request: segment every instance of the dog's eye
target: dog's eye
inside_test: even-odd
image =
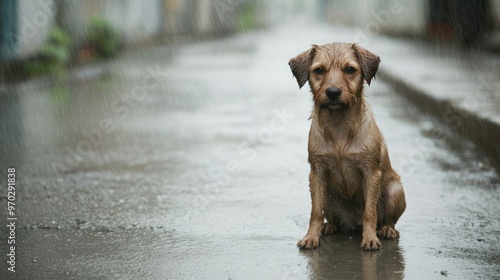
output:
[[[316,68],[312,71],[316,74],[319,75],[321,75],[325,73],[325,71],[323,67],[318,67],[319,68]]]
[[[346,67],[344,71],[345,71],[346,74],[352,74],[356,72],[356,69],[353,67],[349,66],[347,67]]]

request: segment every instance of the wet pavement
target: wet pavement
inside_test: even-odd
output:
[[[399,92],[417,105],[425,112],[433,115],[448,127],[474,143],[484,153],[488,155],[490,164],[500,171],[500,148],[497,144],[500,139],[500,95],[498,90],[500,83],[500,56],[494,53],[471,49],[466,50],[444,43],[410,40],[406,38],[393,38],[382,36],[373,36],[366,41],[370,48],[384,58],[378,73],[380,77],[399,88]]]
[[[323,43],[351,36],[345,31],[321,25],[311,31],[300,21],[286,27],[243,34],[220,40],[159,47],[139,52],[130,52],[103,66],[105,73],[94,79],[92,73],[101,69],[87,68],[76,73],[78,78],[67,84],[42,87],[36,83],[25,83],[0,95],[0,142],[2,185],[6,186],[7,167],[16,167],[17,186],[16,273],[7,272],[8,229],[0,227],[1,279],[361,279],[497,279],[500,274],[500,181],[497,173],[485,163],[486,159],[474,146],[416,109],[381,79],[374,80],[366,95],[387,142],[393,165],[403,178],[408,206],[397,226],[401,234],[400,240],[382,241],[384,249],[378,252],[359,251],[360,234],[340,234],[321,238],[320,249],[301,251],[295,245],[307,230],[310,201],[308,188],[307,135],[312,101],[307,89],[299,90],[287,65],[288,59],[306,49],[312,43]],[[7,188],[2,186],[0,218],[7,224]]]

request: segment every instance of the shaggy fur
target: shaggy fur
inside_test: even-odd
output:
[[[314,102],[311,118],[312,122],[309,134],[308,149],[309,155],[308,159],[311,168],[309,177],[312,206],[308,232],[296,245],[301,248],[313,249],[320,246],[320,234],[331,234],[337,231],[362,230],[361,250],[378,250],[383,248],[379,238],[394,239],[399,237],[399,233],[394,226],[406,208],[404,191],[399,176],[392,168],[384,140],[377,126],[370,108],[364,99],[363,92],[364,80],[369,84],[377,71],[380,60],[378,56],[355,44],[334,43],[319,46],[315,44],[308,50],[291,59],[289,65],[300,87],[309,82]]]

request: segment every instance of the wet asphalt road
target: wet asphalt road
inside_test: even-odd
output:
[[[382,80],[376,79],[366,92],[387,143],[393,164],[403,179],[408,207],[397,226],[401,234],[400,240],[382,241],[384,249],[378,252],[359,251],[360,234],[340,234],[321,238],[321,248],[313,251],[300,251],[295,244],[307,231],[310,200],[308,189],[307,137],[312,100],[307,89],[298,90],[287,64],[289,58],[306,49],[310,44],[349,39],[348,31],[317,27],[313,32],[300,32],[302,24],[240,35],[215,41],[191,43],[127,53],[109,64],[80,71],[77,79],[65,85],[44,87],[33,83],[13,88],[0,96],[1,220],[7,224],[6,167],[15,166],[17,179],[16,274],[7,271],[7,227],[0,228],[1,279],[380,279],[498,279],[500,264],[499,178],[475,148],[415,109]],[[93,79],[93,71],[106,73]]]

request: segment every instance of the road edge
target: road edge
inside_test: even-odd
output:
[[[436,118],[455,132],[473,142],[479,150],[483,152],[488,158],[495,169],[500,173],[500,145],[496,144],[494,139],[500,139],[500,124],[484,118],[472,112],[463,109],[454,105],[450,100],[440,100],[433,96],[433,94],[415,86],[385,69],[379,68],[377,75],[382,79],[388,82],[391,86],[395,88],[396,92],[404,97],[415,105],[423,112]]]

